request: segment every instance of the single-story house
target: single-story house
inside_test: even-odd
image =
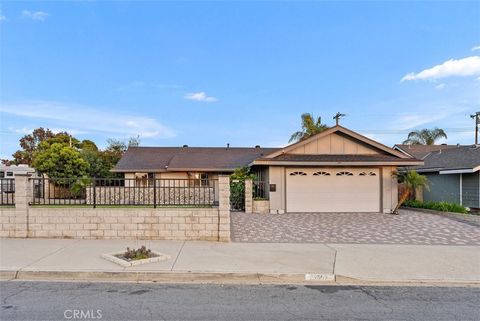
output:
[[[474,208],[480,208],[480,145],[429,145],[431,146],[417,145],[412,146],[404,145],[395,145],[394,149],[424,161],[424,165],[411,168],[428,177],[429,189],[423,189],[423,201],[445,201],[460,204],[467,207]]]
[[[321,133],[283,148],[262,148],[258,146],[251,148],[215,147],[133,147],[128,149],[113,171],[124,175],[139,184],[148,184],[153,178],[168,179],[184,179],[191,178],[199,184],[208,184],[209,179],[214,179],[220,174],[230,174],[238,167],[249,166],[267,186],[270,213],[299,212],[381,212],[390,213],[397,205],[397,179],[391,174],[399,167],[424,165],[422,161],[402,152],[386,146],[341,126],[335,126]]]

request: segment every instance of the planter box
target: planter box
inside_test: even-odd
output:
[[[270,213],[269,200],[253,200],[253,213],[262,214],[268,214]]]
[[[156,255],[155,257],[147,258],[148,259],[135,260],[127,261],[116,256],[119,255],[123,254],[123,252],[108,254],[103,254],[102,257],[103,258],[107,260],[125,267],[129,267],[134,266],[145,264],[158,262],[163,261],[170,259],[170,256],[157,252],[151,251],[152,254]]]

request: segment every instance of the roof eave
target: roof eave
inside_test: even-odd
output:
[[[256,160],[252,162],[252,165],[262,165],[283,166],[287,166],[291,165],[296,166],[360,166],[420,166],[425,163],[421,161],[285,161],[263,160]]]
[[[178,172],[228,172],[232,172],[236,169],[232,168],[178,168],[158,169],[137,169],[133,168],[131,169],[114,169],[110,170],[110,172],[121,173],[130,173],[134,172],[141,173],[157,173]]]

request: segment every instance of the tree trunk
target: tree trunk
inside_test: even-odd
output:
[[[408,198],[411,192],[409,188],[405,188],[399,199],[398,203],[393,212],[393,214],[399,214],[398,211],[401,206]]]

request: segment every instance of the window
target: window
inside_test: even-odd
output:
[[[194,174],[189,174],[193,176],[193,186],[209,186],[209,174],[207,173],[192,173]],[[191,182],[190,183],[191,185]]]
[[[13,172],[6,172],[6,176],[12,177],[13,176]]]
[[[4,171],[0,171],[0,178],[4,178],[5,176],[5,172]]]
[[[339,172],[335,175],[338,176],[353,176],[353,173],[346,171],[341,171],[343,172]]]
[[[362,172],[358,174],[360,175],[358,176],[376,176],[376,173],[374,172],[370,172],[367,174],[366,172]]]
[[[331,174],[327,172],[323,171],[321,171],[313,173],[313,176],[330,176]]]
[[[304,176],[308,175],[304,172],[298,171],[296,171],[289,174],[291,176]]]

